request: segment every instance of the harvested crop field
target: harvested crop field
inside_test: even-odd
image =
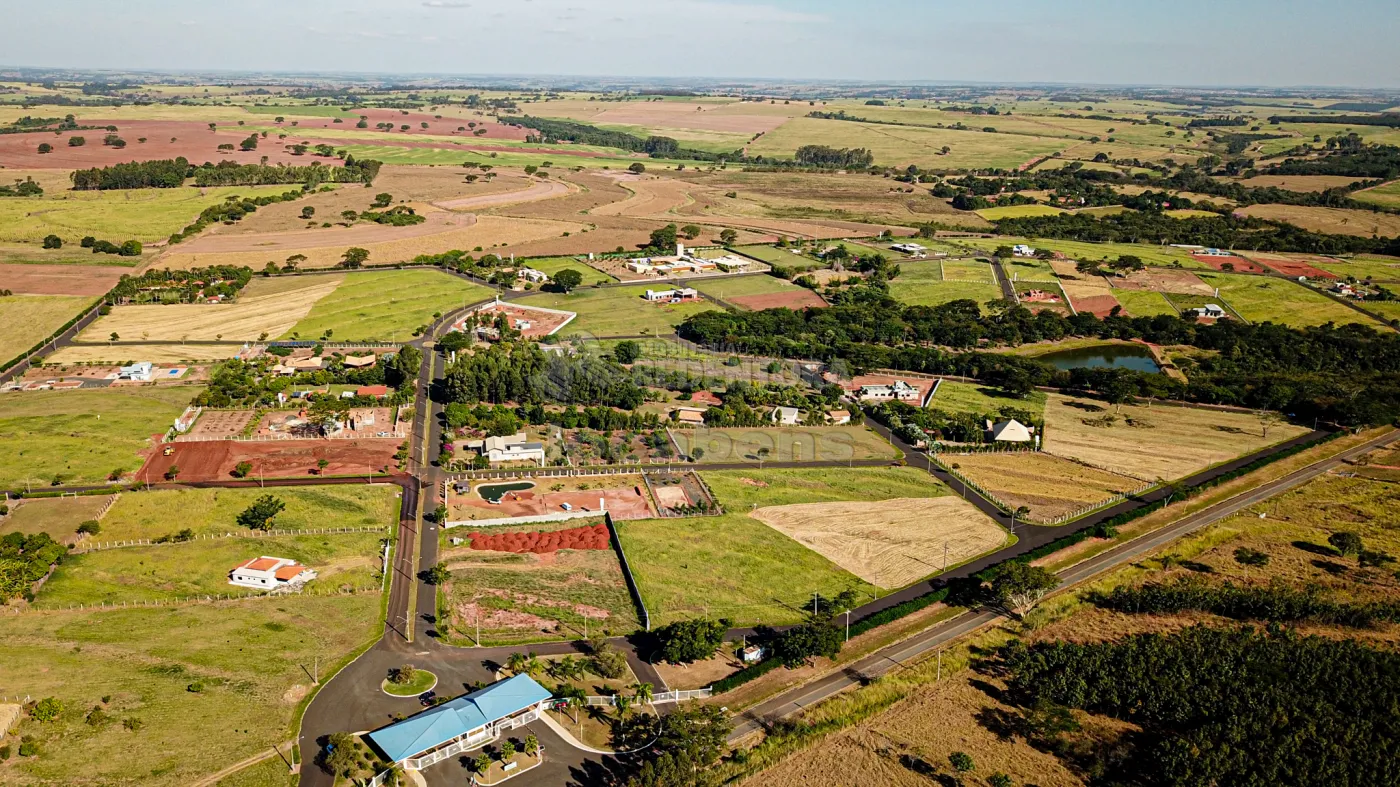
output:
[[[265,253],[269,259],[280,260],[290,253],[332,246],[342,248],[354,246],[365,247],[378,243],[409,240],[473,226],[477,222],[474,216],[429,208],[417,211],[426,219],[423,223],[400,227],[364,222],[348,226],[337,225],[327,228],[304,229],[248,234],[239,234],[212,232],[178,245],[181,254],[198,254],[252,252]]]
[[[472,532],[465,536],[473,550],[521,553],[546,554],[568,549],[577,550],[610,550],[610,536],[606,524],[600,522],[594,525],[544,531]]]
[[[1005,544],[1008,534],[966,501],[954,495],[935,498],[908,498],[879,501],[825,502],[763,507],[751,512],[750,516],[796,540],[869,583],[884,588],[901,588]]]
[[[1043,451],[1113,469],[1144,481],[1178,478],[1307,432],[1306,428],[1283,423],[1272,425],[1265,434],[1259,417],[1251,413],[1187,407],[1125,405],[1118,409],[1087,399],[1049,394],[1045,411],[1046,432]]]
[[[402,441],[395,438],[373,438],[369,439],[325,439],[250,441],[222,440],[176,443],[174,453],[168,457],[155,450],[149,452],[145,463],[135,476],[141,481],[160,482],[171,465],[179,468],[178,481],[218,481],[229,480],[235,467],[243,461],[251,462],[253,468],[248,477],[274,478],[355,475],[393,471],[395,467],[394,455]],[[320,459],[330,462],[322,472],[317,469]]]
[[[433,205],[444,210],[462,212],[549,199],[567,195],[573,191],[570,185],[561,181],[553,180],[530,184],[520,189],[506,192],[435,201]]]
[[[949,455],[941,455],[942,460],[1013,509],[1024,505],[1030,508],[1030,518],[1037,521],[1046,521],[1107,500],[1117,494],[1129,492],[1144,485],[1142,481],[1129,476],[1097,469],[1043,452],[1013,452]]]
[[[133,272],[130,268],[115,266],[86,265],[0,264],[0,290],[9,290],[18,294],[48,295],[89,296],[103,295],[115,285],[121,276]]]
[[[1210,296],[1213,292],[1213,288],[1206,284],[1195,274],[1187,271],[1150,268],[1145,270],[1132,272],[1126,276],[1115,278],[1113,284],[1116,289],[1155,291]]]
[[[243,344],[191,344],[187,345],[155,344],[130,344],[110,345],[104,344],[71,344],[46,357],[46,363],[61,365],[83,363],[125,363],[129,361],[149,361],[156,365],[164,364],[223,360],[237,356],[243,348]]]
[[[40,295],[13,295],[0,298],[0,364],[24,354],[33,346],[44,340],[70,320],[75,318],[91,307],[96,299],[90,296]]]
[[[257,340],[260,335],[278,336],[289,331],[310,312],[316,302],[334,292],[345,280],[345,274],[268,278],[254,278],[233,303],[217,304],[129,305],[114,307],[110,314],[100,318],[80,335],[80,341],[104,342],[112,332],[129,340],[179,341],[184,340]]]
[[[1270,187],[1299,192],[1319,192],[1334,188],[1345,187],[1366,179],[1350,176],[1328,175],[1259,175],[1238,182],[1249,188],[1266,188]]]
[[[1270,204],[1260,204],[1241,208],[1236,211],[1247,216],[1286,222],[1305,229],[1323,233],[1352,235],[1362,237],[1400,237],[1400,216],[1363,210]]]
[[[1321,269],[1305,260],[1253,252],[1245,252],[1241,254],[1254,262],[1266,266],[1283,275],[1293,278],[1301,276],[1309,278],[1338,279],[1337,275]]]

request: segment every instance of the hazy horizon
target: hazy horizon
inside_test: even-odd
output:
[[[57,0],[11,8],[6,23],[12,32],[4,58],[18,68],[396,75],[758,80],[1167,87],[1388,89],[1400,87],[1400,8],[1377,0],[1344,0],[1325,9],[1295,1],[1237,0],[1227,4],[1188,0],[1173,3],[1012,0],[976,8],[938,0],[768,0],[761,2],[692,0],[303,0],[293,13],[285,3],[252,0],[233,6],[186,0],[133,0],[118,7],[93,0]]]

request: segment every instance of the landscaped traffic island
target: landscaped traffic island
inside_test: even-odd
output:
[[[393,696],[404,697],[417,696],[434,688],[437,683],[437,676],[430,671],[418,669],[406,665],[389,670],[389,674],[382,682],[381,687],[384,692]]]

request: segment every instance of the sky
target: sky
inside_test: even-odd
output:
[[[813,80],[923,81],[1191,85],[1400,87],[1400,3],[1395,0],[1024,0],[327,0],[121,0],[49,0],[7,4],[0,62],[10,66],[179,70],[338,71],[405,73],[758,78]]]

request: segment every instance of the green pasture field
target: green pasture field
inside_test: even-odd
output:
[[[436,270],[396,270],[363,272],[349,275],[333,292],[316,302],[309,313],[292,328],[284,338],[294,335],[308,339],[320,337],[329,329],[336,341],[381,340],[406,340],[420,327],[432,322],[435,313],[443,313],[489,297],[493,290]]]
[[[599,337],[640,335],[645,333],[660,335],[673,333],[676,326],[689,316],[718,308],[708,301],[699,300],[675,304],[658,304],[644,300],[643,295],[647,289],[666,288],[661,283],[648,286],[634,286],[576,290],[568,294],[546,293],[525,297],[514,302],[524,306],[535,306],[572,311],[579,315],[561,332],[566,335],[583,334]]]
[[[952,413],[988,414],[997,412],[1004,407],[1011,407],[1041,414],[1045,410],[1046,395],[1042,392],[1034,391],[1024,399],[1005,395],[996,389],[978,384],[944,380],[927,406],[931,409]]]
[[[483,618],[480,633],[483,646],[555,640],[578,640],[584,636],[586,612],[589,633],[601,631],[616,635],[628,634],[638,629],[639,621],[616,556],[612,550],[559,550],[548,564],[535,555],[465,549],[443,555],[453,575],[439,594],[440,618],[447,622],[450,641],[460,645],[475,645],[477,614]],[[546,633],[540,627],[492,625],[489,616],[498,611],[530,614],[558,628]],[[462,609],[475,604],[480,611]]]
[[[79,497],[37,498],[11,503],[11,514],[0,520],[0,534],[15,532],[26,534],[45,532],[58,541],[75,538],[77,528],[82,522],[95,519],[98,513],[111,497],[102,495],[92,495]]]
[[[67,244],[77,245],[84,236],[91,236],[116,243],[131,239],[147,243],[164,240],[191,223],[204,208],[222,203],[228,195],[252,196],[284,193],[294,187],[280,185],[276,186],[222,187],[204,189],[191,188],[48,192],[41,198],[0,198],[0,241],[39,243],[49,234],[57,235]],[[122,258],[115,255],[90,254],[94,264],[121,264]],[[75,257],[80,251],[76,248],[71,252]]]
[[[691,456],[696,448],[703,449],[703,456],[698,460],[700,464],[751,462],[758,466],[760,449],[767,448],[763,461],[837,461],[899,458],[899,452],[876,433],[862,426],[785,427],[761,427],[699,428],[691,430],[675,430],[673,434],[682,451]]]
[[[734,247],[734,251],[767,263],[785,266],[804,265],[821,265],[820,261],[799,254],[795,254],[788,250],[769,245],[750,245]]]
[[[1065,149],[1069,143],[1057,138],[916,127],[883,125],[799,117],[762,136],[749,147],[750,154],[789,157],[802,145],[816,144],[839,148],[867,148],[874,154],[876,165],[902,166],[912,163],[935,170],[994,167],[1010,169],[1021,166],[1034,159]],[[947,156],[940,153],[943,146],[951,148]]]
[[[975,238],[959,239],[959,242],[991,253],[999,246],[1011,246],[1023,243],[1037,249],[1043,248],[1060,252],[1074,260],[1112,260],[1124,255],[1136,255],[1147,265],[1179,267],[1210,271],[1210,267],[1193,259],[1187,250],[1148,244],[1096,243],[1050,239],[1030,239],[1010,237],[995,238]]]
[[[339,596],[290,596],[273,600],[95,611],[52,612],[2,616],[0,627],[0,695],[56,698],[64,708],[56,722],[22,721],[12,734],[33,736],[41,749],[38,757],[13,757],[0,768],[7,785],[139,783],[153,787],[183,787],[295,737],[298,701],[311,686],[304,669],[318,660],[323,680],[336,663],[380,633],[378,594]],[[230,777],[220,784],[285,787],[287,781],[253,782]],[[85,721],[96,706],[115,721],[94,726]],[[141,722],[135,733],[123,727],[126,718]],[[287,767],[274,757],[284,775]]]
[[[339,117],[358,122],[360,113],[353,110],[345,111],[339,106],[293,105],[266,106],[260,105],[246,105],[242,108],[248,113],[256,115],[297,117],[309,116],[320,117]]]
[[[1028,282],[1051,283],[1058,283],[1059,279],[1049,261],[1032,258],[1014,257],[1000,261],[1003,272],[1007,278],[1017,284]]]
[[[1222,306],[1226,312],[1236,318],[1241,318],[1240,314],[1222,293],[1222,297],[1213,296],[1165,292],[1161,294],[1170,301],[1171,305],[1181,312],[1203,306],[1212,303]]]
[[[578,271],[583,277],[582,286],[589,286],[594,284],[615,282],[617,279],[592,267],[585,261],[570,257],[551,257],[547,258],[517,259],[518,264],[543,272],[552,276],[562,270],[571,269]]]
[[[1020,218],[1036,216],[1058,215],[1066,211],[1046,205],[1033,204],[1031,205],[1015,205],[983,209],[975,211],[976,214],[990,221],[1011,218]]]
[[[1360,323],[1375,326],[1375,321],[1295,282],[1276,278],[1237,274],[1204,273],[1198,274],[1204,282],[1219,289],[1221,297],[1250,322],[1272,322],[1293,327],[1304,327],[1332,322],[1337,324]]]
[[[967,282],[995,283],[995,275],[989,263],[972,261],[944,260],[940,262],[943,276],[946,281]]]
[[[61,296],[20,294],[0,297],[0,363],[16,358],[46,338],[68,321],[76,317],[95,303],[97,299],[92,296]]]
[[[804,602],[810,605],[813,591],[828,596],[854,588],[864,601],[873,594],[873,587],[776,530],[743,514],[732,513],[713,517],[621,521],[617,525],[618,533],[654,626],[681,619],[704,616],[729,618],[736,625],[797,623],[803,619]],[[826,469],[824,475],[837,475]]]
[[[1141,316],[1152,317],[1160,315],[1174,315],[1178,313],[1162,293],[1154,291],[1147,291],[1120,289],[1114,289],[1110,292],[1119,302],[1129,316]]]
[[[1354,192],[1350,196],[1354,199],[1386,207],[1400,207],[1400,180],[1396,180],[1371,188]]]
[[[730,511],[746,511],[756,507],[822,502],[940,497],[951,492],[921,468],[905,467],[851,468],[835,472],[823,468],[701,471],[702,476],[720,502]]]
[[[309,583],[303,593],[328,593],[344,587],[359,589],[379,587],[377,569],[381,552],[380,540],[388,531],[382,532],[199,539],[184,543],[116,548],[67,556],[37,594],[35,605],[45,608],[65,608],[69,605],[177,600],[220,594],[259,595],[263,592],[229,585],[228,574],[235,566],[263,554],[293,559],[318,571],[320,576]]]
[[[96,542],[156,538],[187,528],[200,536],[245,532],[236,522],[236,516],[262,496],[270,495],[284,502],[285,508],[274,520],[275,530],[298,530],[311,528],[391,526],[398,520],[400,487],[388,484],[366,484],[262,489],[197,489],[163,490],[124,494],[102,520],[100,533],[92,539]]]
[[[75,244],[68,244],[64,248],[55,250],[43,249],[39,244],[29,243],[10,243],[0,242],[0,264],[89,265],[134,268],[142,264],[146,257],[122,257],[114,255],[92,254],[90,250]]]
[[[934,306],[960,299],[971,299],[981,303],[1000,299],[1002,295],[1000,288],[994,282],[944,281],[940,260],[900,262],[900,275],[889,282],[890,295],[906,305]]]
[[[666,136],[676,139],[682,147],[714,153],[729,154],[744,147],[751,140],[752,134],[656,126],[591,124],[601,129],[622,132],[643,139],[653,136]]]
[[[1209,211],[1194,209],[1176,209],[1164,211],[1164,214],[1177,219],[1194,218],[1209,218],[1218,216],[1219,214]]]
[[[803,289],[783,279],[769,275],[747,275],[739,276],[714,277],[695,281],[691,285],[704,294],[719,298],[795,292]]]
[[[1326,262],[1310,262],[1314,266],[1343,277],[1348,276],[1385,282],[1400,282],[1400,258],[1359,255],[1342,261]]]
[[[48,488],[57,474],[64,484],[102,484],[113,471],[134,472],[143,462],[138,452],[148,447],[152,436],[164,434],[202,388],[190,386],[168,387],[132,387],[59,391],[13,392],[4,394],[0,411],[0,441],[7,449],[0,452],[0,488]]]

